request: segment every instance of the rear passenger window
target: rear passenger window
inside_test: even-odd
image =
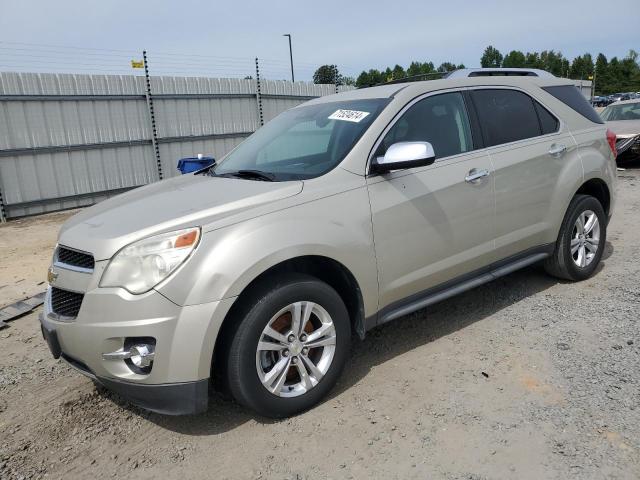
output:
[[[463,98],[461,93],[455,92],[430,96],[413,104],[391,128],[384,138],[375,154],[376,157],[384,155],[388,147],[395,143],[413,141],[431,142],[436,158],[446,157],[473,150],[473,144],[469,120]]]
[[[540,104],[534,100],[535,107],[539,117],[543,135],[553,133],[557,131],[559,127],[559,121],[544,107]]]
[[[477,110],[486,146],[493,146],[534,137],[541,135],[541,129],[533,99],[524,93],[515,90],[501,89],[472,90],[472,97]]]

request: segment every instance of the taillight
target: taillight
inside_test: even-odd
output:
[[[614,156],[614,158],[617,157],[616,142],[616,134],[609,129],[607,129],[606,134],[606,138],[610,148]]]

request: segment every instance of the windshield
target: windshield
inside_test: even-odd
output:
[[[391,99],[369,99],[324,103],[294,108],[279,115],[249,137],[227,156],[211,171],[212,175],[233,175],[247,179],[267,179],[279,181],[314,178],[324,174],[338,165]]]
[[[618,105],[610,105],[603,110],[600,117],[605,121],[630,120],[640,120],[640,102],[633,102],[635,103],[630,103]]]

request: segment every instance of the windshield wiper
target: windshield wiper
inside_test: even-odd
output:
[[[220,175],[236,176],[235,177],[251,179],[256,179],[264,181],[271,181],[271,182],[275,180],[275,175],[269,172],[265,172],[258,170],[244,169],[233,172],[226,172]]]

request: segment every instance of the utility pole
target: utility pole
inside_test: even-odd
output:
[[[293,58],[292,55],[292,43],[291,34],[284,34],[282,35],[288,37],[289,46],[290,54],[291,75],[291,81],[293,82],[295,81],[294,76]]]

